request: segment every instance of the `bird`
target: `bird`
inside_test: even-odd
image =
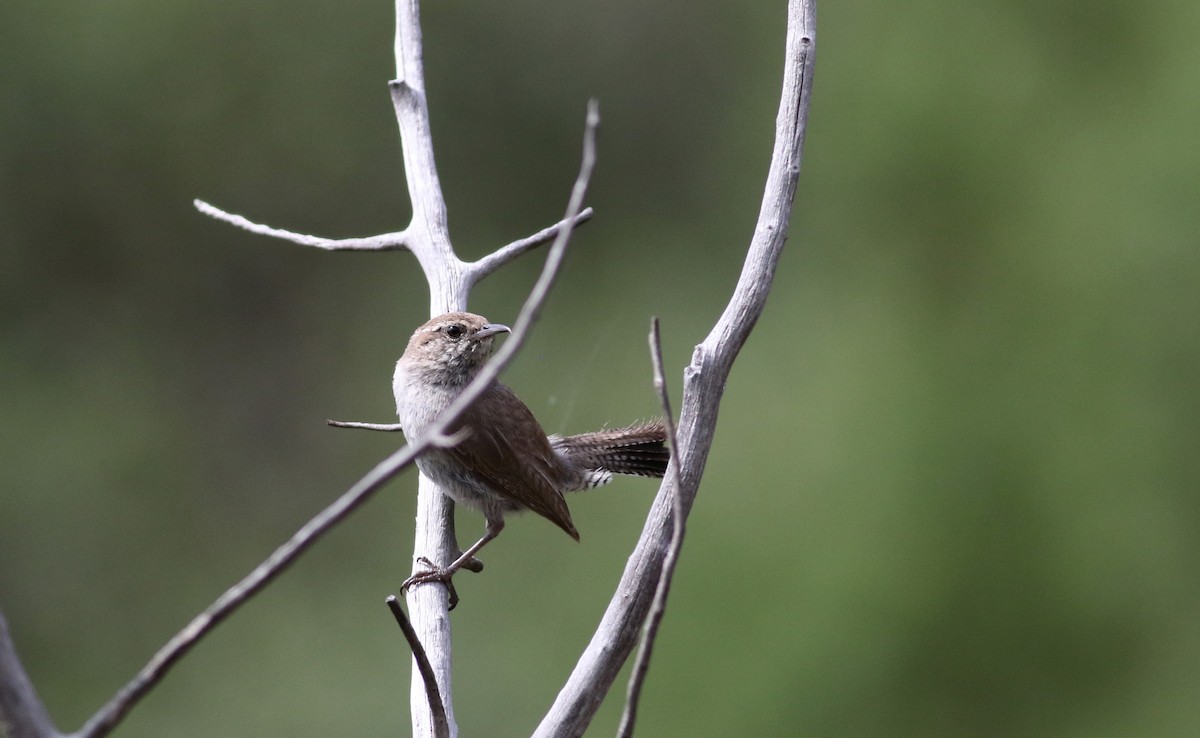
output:
[[[454,501],[484,514],[485,534],[450,564],[440,568],[423,556],[417,560],[427,568],[412,575],[403,583],[402,592],[422,583],[439,582],[447,587],[451,609],[459,602],[451,577],[461,568],[481,568],[474,556],[505,527],[505,514],[527,509],[549,520],[577,541],[579,537],[563,494],[608,484],[615,474],[662,478],[670,459],[664,423],[660,418],[624,427],[571,435],[547,434],[523,401],[508,387],[494,380],[446,432],[459,441],[452,445],[430,447],[415,460],[419,470]],[[496,338],[511,329],[470,312],[451,312],[431,319],[415,330],[394,369],[393,388],[400,424],[409,442],[419,438],[477,375],[493,352]]]

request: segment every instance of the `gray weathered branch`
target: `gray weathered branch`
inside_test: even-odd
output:
[[[197,198],[193,204],[199,212],[252,233],[278,238],[302,245],[329,250],[361,250],[372,251],[407,249],[407,234],[403,231],[362,238],[334,239],[304,234],[256,223],[240,215],[229,213]]]

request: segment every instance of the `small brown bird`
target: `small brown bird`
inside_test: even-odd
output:
[[[550,520],[578,541],[579,537],[562,493],[593,488],[611,481],[614,473],[662,478],[669,460],[662,420],[571,436],[547,435],[529,409],[507,386],[495,381],[448,431],[468,430],[463,440],[451,448],[430,448],[417,459],[417,467],[455,501],[482,512],[486,521],[486,534],[444,569],[422,560],[430,569],[413,575],[403,584],[404,591],[417,584],[438,581],[448,586],[452,608],[458,600],[450,579],[455,572],[473,560],[473,556],[504,529],[504,513],[529,509]],[[471,313],[453,311],[430,320],[415,331],[395,369],[393,387],[401,426],[409,440],[421,436],[432,422],[475,377],[492,352],[494,337],[511,329]]]

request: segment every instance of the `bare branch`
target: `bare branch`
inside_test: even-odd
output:
[[[530,250],[553,240],[564,226],[568,225],[568,221],[563,220],[530,236],[508,244],[474,262],[468,264],[471,282],[476,282],[507,263]],[[570,224],[573,229],[590,220],[594,213],[593,209],[589,207],[582,210]]]
[[[340,421],[329,419],[325,420],[328,426],[341,428],[360,429],[376,431],[391,432],[403,431],[403,427],[397,423],[386,424],[352,421]]]
[[[192,204],[202,213],[253,233],[278,238],[299,244],[329,250],[383,251],[404,249],[408,247],[408,236],[406,231],[383,234],[362,238],[333,239],[297,233],[252,222],[243,216],[229,213],[197,198]]]
[[[59,738],[60,736],[21,663],[12,641],[4,615],[0,611],[0,733],[6,732],[13,738]]]
[[[674,482],[672,536],[655,592],[653,603],[645,625],[640,648],[636,657],[627,691],[626,704],[618,730],[618,738],[632,738],[641,692],[647,675],[657,633],[666,609],[666,603],[676,566],[682,549],[687,516],[676,478]],[[653,371],[653,383],[659,398],[667,433],[666,441],[673,460],[677,452],[676,429],[664,372],[658,317],[654,317],[651,321],[649,340]],[[668,465],[667,475],[677,474],[677,465],[673,462]]]
[[[406,181],[413,212],[410,228],[416,241],[427,247],[428,254],[413,251],[421,261],[427,276],[435,278],[447,275],[436,274],[458,259],[454,256],[449,235],[447,211],[436,166],[423,70],[423,41],[419,15],[420,0],[395,0],[396,21],[394,43],[396,77],[389,85],[400,136]],[[435,271],[425,261],[425,257],[437,255],[441,262]],[[454,292],[454,285],[439,285],[431,280],[431,297],[440,287]]]
[[[409,245],[430,286],[430,316],[466,308],[469,285],[463,274],[463,262],[455,256],[449,237],[446,208],[435,163],[430,119],[424,87],[423,50],[419,0],[395,0],[395,26],[394,49],[397,78],[388,84],[399,131],[407,187],[412,209],[412,219],[406,230],[412,239]],[[458,734],[453,707],[451,630],[446,598],[438,588],[418,588],[407,595],[408,614],[430,660],[442,696],[451,738]],[[419,476],[413,548],[413,567],[422,555],[439,563],[452,560],[459,554],[454,528],[453,502],[424,474]],[[413,738],[423,738],[433,733],[433,720],[419,675],[414,665],[409,698]]]
[[[776,121],[776,138],[757,224],[736,289],[724,312],[704,342],[696,347],[691,364],[685,369],[683,403],[677,435],[678,452],[671,457],[677,474],[664,479],[637,544],[597,631],[534,736],[540,738],[582,736],[636,641],[636,634],[651,605],[669,548],[676,494],[685,514],[691,509],[712,442],[721,399],[732,364],[763,309],[788,230],[791,207],[800,170],[801,154],[811,90],[815,32],[815,0],[789,0],[785,66],[781,99]]]
[[[436,738],[449,738],[450,732],[445,710],[438,688],[435,674],[418,636],[404,612],[396,596],[389,595],[386,602],[407,641],[417,668],[421,675],[428,698],[429,707],[433,717],[433,727]]]

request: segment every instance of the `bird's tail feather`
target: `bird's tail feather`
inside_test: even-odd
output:
[[[666,432],[663,420],[654,420],[624,428],[604,430],[570,436],[551,436],[549,440],[556,451],[570,459],[574,465],[584,467],[595,472],[599,476],[587,482],[586,486],[594,486],[607,482],[613,473],[650,477],[663,477],[671,455],[665,443]]]

